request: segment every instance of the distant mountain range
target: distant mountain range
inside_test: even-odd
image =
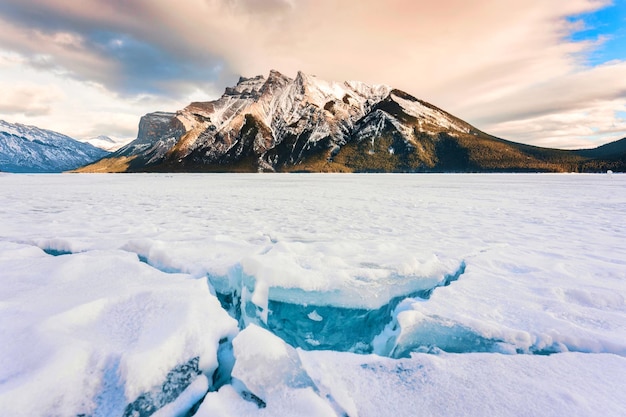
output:
[[[0,121],[0,170],[20,172],[56,172],[75,169],[80,172],[404,172],[587,172],[626,171],[626,138],[597,148],[572,151],[535,147],[493,137],[441,109],[401,91],[385,85],[370,85],[360,82],[328,82],[301,72],[293,79],[272,70],[268,77],[241,78],[236,86],[227,88],[219,99],[208,102],[196,102],[175,113],[155,112],[141,117],[137,139],[116,150],[122,144],[104,136],[91,139],[90,143],[115,152],[110,153],[51,131]]]
[[[110,152],[116,151],[131,141],[129,140],[124,140],[114,139],[104,135],[99,136],[90,138],[82,141],[82,142],[90,144],[94,146]]]
[[[80,142],[65,135],[36,127],[10,123],[0,120],[0,171],[11,172],[32,172],[36,173],[53,172],[61,172],[74,169],[93,162],[106,156],[110,153],[87,143]]]
[[[280,171],[327,172],[541,172],[626,170],[625,139],[591,150],[569,151],[543,148],[511,142],[491,136],[450,114],[402,91],[383,85],[372,85],[351,81],[342,83],[328,82],[301,72],[293,79],[273,70],[268,77],[241,78],[236,86],[227,88],[222,96],[215,101],[194,103],[175,113],[151,113],[141,117],[137,139],[96,163],[80,169],[80,172],[186,171],[233,172]]]

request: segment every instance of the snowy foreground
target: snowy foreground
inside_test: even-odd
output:
[[[625,416],[626,409],[626,175],[201,175],[81,175],[0,175],[0,416],[15,416],[345,416]]]

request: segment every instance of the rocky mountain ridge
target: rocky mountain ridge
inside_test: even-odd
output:
[[[0,120],[0,170],[7,172],[61,172],[77,168],[100,159],[110,153],[90,144],[81,142],[59,133],[17,123],[15,124]]]
[[[183,171],[254,171],[371,172],[574,171],[587,170],[586,162],[595,158],[581,153],[541,148],[509,142],[489,135],[448,113],[405,92],[383,85],[369,85],[358,81],[330,82],[299,72],[294,79],[273,70],[268,76],[242,77],[234,87],[228,87],[219,99],[208,102],[194,102],[176,113],[152,112],[141,118],[137,139],[101,161],[79,170],[85,172]],[[619,169],[621,161],[596,164],[598,169]]]

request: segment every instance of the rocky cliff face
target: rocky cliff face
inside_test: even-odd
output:
[[[550,150],[546,155],[538,148],[507,142],[487,135],[463,121],[432,105],[386,85],[373,85],[352,81],[342,83],[328,82],[300,72],[293,79],[272,70],[268,77],[241,78],[235,87],[228,87],[219,99],[208,102],[196,102],[175,113],[151,113],[141,118],[137,139],[94,166],[86,167],[85,171],[370,171],[397,172],[530,170],[549,171],[575,170],[584,157],[563,151]]]

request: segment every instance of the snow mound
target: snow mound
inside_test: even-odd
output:
[[[220,340],[236,333],[236,323],[221,309],[218,301],[210,293],[205,281],[192,279],[184,275],[165,274],[138,261],[136,255],[118,251],[96,251],[66,256],[51,257],[39,249],[22,245],[0,242],[2,279],[0,290],[0,315],[2,319],[1,338],[12,342],[0,344],[0,409],[12,416],[55,415],[121,415],[128,404],[151,392],[157,397],[167,379],[170,389],[182,391],[186,386],[173,386],[178,382],[189,384],[200,372],[209,375],[217,368],[217,350]],[[172,371],[195,358],[195,365],[174,375]],[[39,393],[37,402],[32,401],[33,393]]]

